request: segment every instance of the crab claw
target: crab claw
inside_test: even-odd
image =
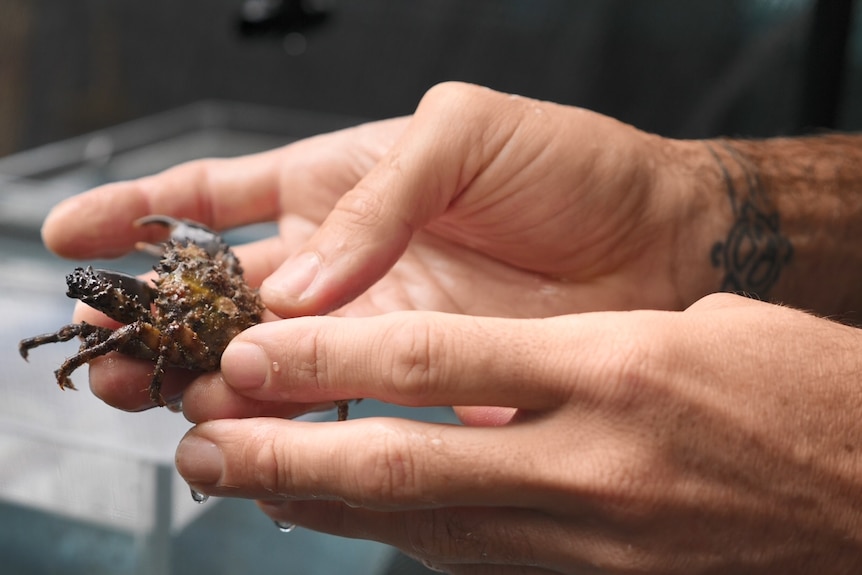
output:
[[[137,227],[154,224],[158,224],[171,230],[170,238],[181,243],[194,243],[206,251],[210,256],[214,257],[220,253],[225,253],[229,252],[229,247],[217,233],[202,224],[189,220],[180,220],[164,215],[152,215],[140,218],[133,223]],[[141,242],[136,246],[141,250],[157,256],[163,255],[164,251],[163,247]]]
[[[95,269],[94,272],[101,278],[120,290],[129,295],[135,296],[140,304],[148,308],[156,298],[157,293],[151,284],[136,277],[125,273],[110,270],[100,269]]]
[[[127,324],[149,315],[150,307],[156,296],[156,291],[150,284],[130,275],[119,272],[88,268],[77,268],[67,276],[67,296],[79,300],[104,313],[116,321]]]

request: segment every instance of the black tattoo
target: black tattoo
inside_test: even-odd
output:
[[[722,173],[733,213],[734,223],[724,241],[716,242],[711,251],[711,260],[714,267],[723,268],[724,276],[720,287],[721,291],[741,293],[763,299],[777,280],[784,266],[792,258],[793,248],[789,240],[781,234],[779,214],[766,193],[755,167],[729,144],[721,142],[723,148],[742,170],[746,178],[740,190],[735,184],[725,163],[712,147],[707,143],[708,149],[715,159]]]

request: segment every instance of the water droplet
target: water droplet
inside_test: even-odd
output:
[[[297,527],[293,523],[275,520],[274,523],[279,530],[283,533],[288,533],[293,531]]]
[[[209,499],[209,495],[202,493],[197,491],[192,488],[190,488],[191,497],[196,503],[203,504]]]
[[[272,362],[272,371],[277,373],[278,372],[280,371],[280,366],[278,362]]]
[[[174,413],[181,413],[183,409],[183,402],[182,397],[171,401],[166,404],[167,409]]]

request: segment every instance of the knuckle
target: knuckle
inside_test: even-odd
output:
[[[412,404],[421,404],[423,399],[431,393],[435,383],[439,382],[445,359],[445,343],[429,316],[419,321],[402,321],[398,319],[385,331],[381,345],[384,358],[383,366],[388,377],[386,379],[391,391],[402,401]]]
[[[418,494],[416,463],[409,445],[403,434],[380,423],[373,444],[362,451],[364,455],[357,468],[356,487],[356,499],[359,506],[371,508],[385,508],[396,507],[402,503],[412,501]]]
[[[479,94],[489,92],[488,90],[473,84],[455,81],[445,81],[434,85],[428,89],[420,102],[420,107],[429,105],[447,107],[451,104],[460,104],[466,98],[470,98],[475,97]]]
[[[434,125],[471,126],[482,126],[486,128],[497,124],[500,119],[501,104],[509,97],[485,87],[467,83],[451,81],[435,85],[426,92],[418,105],[415,117],[434,118]],[[461,130],[459,133],[471,142],[482,141],[483,136],[472,130]],[[451,127],[447,132],[450,144],[454,141]],[[440,118],[448,118],[450,122],[440,122]]]
[[[741,303],[758,303],[752,299],[747,299],[743,296],[738,294],[725,292],[717,292],[704,296],[689,306],[686,310],[708,311],[721,309],[737,305]]]
[[[638,337],[630,337],[618,350],[615,366],[616,376],[623,392],[632,392],[639,388],[648,377],[650,370],[649,365],[652,359],[651,343],[644,338]]]
[[[406,551],[410,554],[429,560],[442,560],[451,561],[453,556],[462,556],[464,551],[462,547],[464,542],[469,541],[472,536],[471,530],[466,528],[458,512],[451,509],[435,509],[421,514],[419,520],[412,521],[407,525],[405,530],[407,541],[409,547]]]
[[[325,389],[329,386],[328,366],[326,359],[325,346],[323,335],[320,330],[298,330],[293,343],[294,347],[293,356],[294,360],[287,366],[289,377],[294,386],[304,387],[318,390]]]
[[[455,560],[467,563],[480,563],[491,562],[499,564],[532,564],[536,562],[535,550],[526,529],[513,522],[514,517],[506,517],[497,521],[489,521],[489,516],[475,509],[450,507],[418,512],[407,516],[405,528],[407,553],[433,562],[450,563]]]
[[[636,329],[617,336],[608,348],[612,350],[612,354],[596,364],[597,373],[592,374],[600,379],[611,383],[602,387],[600,393],[605,394],[602,399],[609,400],[618,408],[626,411],[646,406],[645,398],[659,390],[662,382],[663,364],[669,359],[667,341],[665,327],[658,319],[651,315],[641,318],[650,325],[649,329]]]
[[[645,464],[648,457],[633,452],[634,448],[611,448],[615,453],[603,461],[595,463],[593,470],[587,476],[591,498],[597,501],[601,501],[607,512],[614,515],[631,519],[648,510],[649,505],[648,501],[655,473],[651,476],[649,470],[652,466]]]
[[[355,226],[359,228],[375,228],[387,219],[389,208],[384,194],[376,193],[374,189],[369,187],[369,183],[364,181],[359,183],[355,189],[345,194],[338,202],[335,209],[345,217],[331,219],[337,224]],[[390,158],[390,164],[397,161]]]
[[[247,448],[248,457],[247,465],[248,473],[257,488],[270,493],[276,494],[284,492],[285,488],[290,485],[287,468],[287,458],[275,433],[263,433],[255,436],[248,441]]]

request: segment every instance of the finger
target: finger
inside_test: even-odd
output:
[[[112,319],[103,313],[79,301],[76,302],[73,310],[72,319],[74,323],[86,322],[87,323],[111,328],[115,329],[121,326],[122,324]]]
[[[279,236],[234,247],[233,249],[243,269],[243,276],[246,283],[252,287],[257,287],[273,270],[277,268],[284,259],[290,248]]]
[[[314,423],[274,419],[215,420],[199,424],[182,440],[176,454],[176,465],[181,475],[198,491],[209,494],[254,499],[333,499],[370,509],[427,508],[452,505],[496,505],[515,501],[518,506],[557,505],[552,494],[542,488],[526,493],[520,471],[532,464],[539,465],[535,447],[527,444],[510,428],[471,428],[387,418],[367,418],[342,422]],[[484,475],[476,470],[495,470]],[[496,445],[506,445],[506,450],[496,449]]]
[[[277,151],[240,158],[200,160],[181,165],[157,175],[127,182],[112,183],[68,199],[56,206],[47,217],[42,232],[46,246],[60,256],[74,258],[115,257],[129,252],[138,241],[150,241],[158,231],[132,225],[134,221],[146,215],[161,214],[192,219],[216,229],[222,229],[250,223],[275,219],[278,214],[278,192]]]
[[[516,408],[511,408],[480,406],[454,406],[454,410],[458,418],[463,424],[471,426],[498,426],[505,425],[511,422],[518,412]]]
[[[89,361],[89,381],[91,391],[104,402],[119,409],[137,413],[157,406],[150,397],[149,389],[154,365],[152,361],[131,358],[115,352],[105,355]],[[199,373],[181,369],[167,369],[164,375],[161,387],[161,394],[169,405],[181,397],[184,389]]]
[[[221,366],[226,382],[243,395],[266,401],[314,402],[362,397],[408,406],[489,405],[535,409],[553,408],[563,403],[567,396],[574,371],[566,373],[566,378],[554,377],[553,370],[559,368],[559,358],[568,361],[574,343],[555,331],[555,325],[568,321],[567,328],[574,331],[574,319],[523,320],[484,318],[428,312],[396,312],[369,318],[309,317],[272,322],[252,327],[235,338],[223,354]]]
[[[476,176],[506,142],[505,130],[485,130],[476,128],[502,124],[493,104],[502,100],[503,96],[478,87],[452,84],[431,89],[423,99],[401,138],[361,181],[340,199],[319,229],[297,256],[288,261],[262,284],[261,294],[267,306],[282,317],[326,313],[353,299],[384,275],[403,253],[414,232],[445,211],[448,205]],[[487,106],[465,106],[465,101],[480,95]]]
[[[425,564],[429,569],[452,575],[560,575],[569,571],[553,571],[531,566],[519,566],[484,564],[452,564],[427,562]]]
[[[549,573],[545,568],[559,567],[558,563],[565,563],[569,571],[574,567],[572,557],[562,557],[558,549],[562,539],[566,544],[561,548],[571,548],[570,533],[562,530],[560,520],[529,509],[464,507],[396,512],[382,512],[351,508],[340,502],[324,501],[260,501],[259,505],[262,511],[275,521],[294,524],[316,531],[343,537],[373,540],[398,548],[426,565],[452,572],[476,573],[503,572]],[[539,571],[523,571],[528,566]],[[498,570],[487,571],[492,566]]]
[[[184,416],[191,422],[200,422],[213,419],[263,417],[293,418],[310,412],[330,410],[334,407],[331,402],[312,404],[261,402],[239,395],[223,383],[220,372],[204,373],[181,369],[171,368],[165,372],[161,388],[162,395],[168,404],[181,401]],[[89,385],[93,394],[109,405],[125,411],[138,412],[157,407],[150,398],[149,387],[152,378],[153,362],[129,357],[119,353],[110,353],[89,362]]]
[[[333,201],[325,192],[340,194],[351,187],[360,178],[356,173],[379,156],[381,146],[389,144],[402,129],[403,120],[397,119],[373,123],[308,138],[269,152],[236,158],[199,160],[180,165],[156,175],[133,181],[108,184],[66,200],[54,208],[43,225],[43,238],[49,249],[62,256],[76,258],[113,257],[127,253],[137,241],[147,241],[157,231],[133,228],[132,222],[145,215],[162,214],[195,220],[218,230],[245,224],[271,220],[292,210],[320,221],[331,208]]]
[[[193,423],[197,423],[217,419],[231,419],[263,417],[292,418],[315,411],[331,410],[334,405],[330,402],[315,404],[275,402],[262,402],[241,395],[225,384],[220,372],[213,372],[196,377],[183,392],[183,411],[186,418]]]

